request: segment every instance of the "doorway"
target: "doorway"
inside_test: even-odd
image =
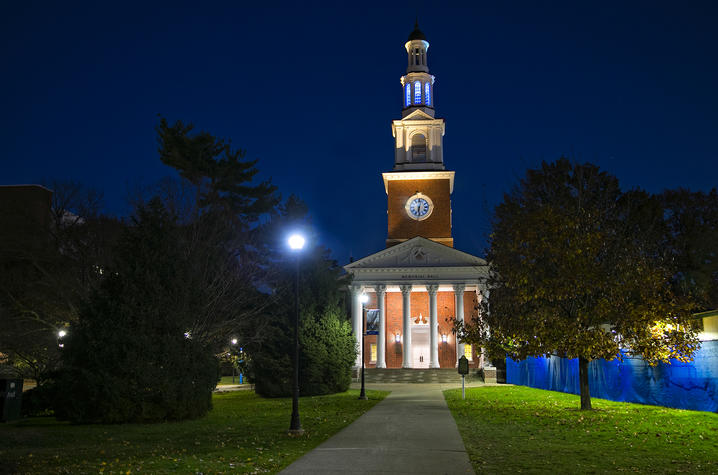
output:
[[[412,324],[411,331],[412,360],[413,368],[429,368],[430,361],[429,326],[428,324]]]

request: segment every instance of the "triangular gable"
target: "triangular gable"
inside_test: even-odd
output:
[[[344,266],[347,271],[363,269],[396,268],[427,267],[466,267],[487,266],[486,260],[480,258],[419,236],[413,238]]]
[[[412,120],[437,120],[433,117],[432,117],[420,109],[418,109],[413,111],[405,117],[402,118],[401,121]]]

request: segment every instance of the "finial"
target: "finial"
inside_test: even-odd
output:
[[[419,28],[418,23],[418,14],[415,20],[415,27],[414,29],[409,36],[408,41],[416,40],[417,39],[426,41],[426,38]]]

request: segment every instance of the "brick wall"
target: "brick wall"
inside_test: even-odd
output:
[[[446,179],[432,179],[430,180],[392,180],[388,182],[387,193],[388,205],[388,228],[387,241],[398,239],[408,239],[418,236],[429,238],[451,238],[451,218],[450,181]],[[415,220],[409,217],[405,209],[406,201],[418,191],[430,198],[434,206],[433,212],[427,219],[420,221]],[[442,243],[453,246],[453,241],[442,241]]]

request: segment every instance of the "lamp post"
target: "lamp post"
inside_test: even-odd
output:
[[[294,366],[294,381],[291,422],[290,421],[289,435],[294,436],[302,435],[304,431],[301,426],[298,403],[299,393],[299,339],[298,335],[299,325],[299,253],[304,246],[305,242],[305,238],[299,234],[294,234],[289,237],[288,242],[289,246],[295,253],[295,281],[294,285],[295,295],[295,304],[294,341],[295,345]]]
[[[62,339],[67,335],[67,332],[64,330],[62,329],[57,332],[58,338],[57,337],[58,347],[60,348],[64,348],[64,344]]]
[[[232,346],[230,354],[232,358],[233,357],[237,355],[234,354],[236,346],[238,342],[237,338],[232,338],[230,342]],[[236,368],[236,363],[234,359],[234,358],[231,359],[232,363],[233,370],[232,379],[232,384],[236,383],[235,382]]]
[[[365,327],[366,321],[366,314],[365,305],[368,300],[368,296],[363,292],[360,299],[362,306],[362,315],[361,338],[361,357],[362,361],[361,374],[361,387],[360,394],[358,399],[363,400],[368,400],[365,392],[365,369],[364,338],[366,331]]]

